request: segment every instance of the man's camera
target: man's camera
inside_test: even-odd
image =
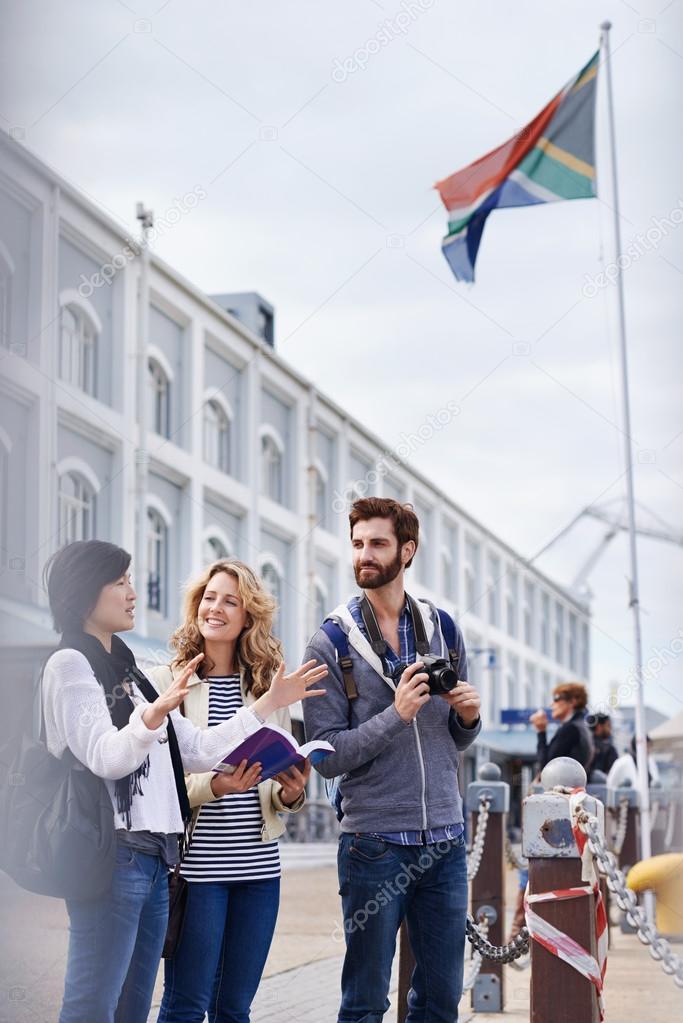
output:
[[[458,682],[457,674],[448,660],[428,655],[418,657],[425,667],[420,670],[427,674],[430,693],[434,695],[449,693],[455,688]],[[394,683],[398,683],[407,666],[402,663],[397,666],[393,674]]]

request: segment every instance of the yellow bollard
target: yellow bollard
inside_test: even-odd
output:
[[[683,853],[669,853],[654,856],[636,864],[629,870],[627,877],[627,886],[634,891],[653,890],[656,896],[656,927],[661,935],[683,937]]]

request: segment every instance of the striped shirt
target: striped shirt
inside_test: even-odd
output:
[[[257,785],[245,792],[228,794],[201,806],[189,849],[181,868],[182,875],[192,882],[217,882],[250,881],[280,877],[279,842],[263,842],[260,835],[263,824]],[[228,676],[206,678],[203,684],[209,684],[209,727],[231,718],[242,705],[239,673]]]

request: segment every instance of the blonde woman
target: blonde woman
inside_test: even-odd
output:
[[[187,774],[188,795],[195,814],[192,842],[180,870],[188,882],[188,899],[182,933],[175,955],[165,963],[165,988],[158,1023],[203,1021],[207,1012],[210,1023],[249,1023],[251,1002],[258,987],[272,939],[279,905],[280,865],[277,839],[286,828],[279,814],[300,810],[311,765],[300,771],[295,768],[273,780],[260,781],[260,763],[247,768],[245,760],[232,775]],[[197,673],[189,681],[183,712],[200,728],[228,720],[243,706],[249,706],[269,690],[271,679],[282,659],[281,643],[271,634],[275,602],[249,567],[236,560],[223,560],[210,565],[186,591],[183,622],[170,641],[177,654],[170,667],[152,669],[151,676],[162,693],[196,656],[204,654]],[[289,713],[284,708],[271,716],[270,722],[289,729]]]

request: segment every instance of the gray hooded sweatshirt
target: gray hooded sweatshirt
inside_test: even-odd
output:
[[[471,728],[465,728],[443,698],[433,695],[410,724],[404,722],[394,707],[395,685],[345,605],[338,606],[330,615],[347,634],[358,698],[348,701],[335,647],[322,629],[318,630],[306,648],[305,660],[313,658],[329,667],[329,676],[322,682],[327,694],[303,702],[306,740],[327,740],[336,750],[315,767],[324,778],[342,776],[340,786],[344,816],[341,826],[344,832],[393,832],[434,828],[463,821],[462,801],[458,785],[458,753],[471,745],[481,729],[481,721]],[[421,599],[418,603],[433,656],[448,657],[435,606]],[[466,653],[461,631],[456,627],[459,679],[467,680]]]

